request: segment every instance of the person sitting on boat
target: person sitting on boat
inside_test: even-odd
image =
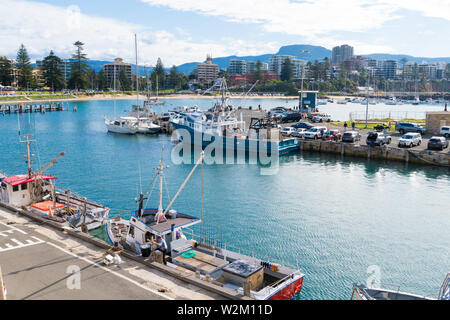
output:
[[[167,245],[164,239],[159,235],[156,236],[156,241],[152,240],[152,244],[156,246],[155,251],[158,250],[163,253],[163,262],[166,266],[166,258],[165,260],[167,249]]]

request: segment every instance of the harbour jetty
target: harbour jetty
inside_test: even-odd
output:
[[[56,111],[68,111],[69,108],[64,106],[63,102],[51,102],[53,103],[33,104],[16,104],[10,105],[8,104],[4,105],[0,105],[0,114],[7,114],[16,113],[39,112],[43,113],[47,112]]]

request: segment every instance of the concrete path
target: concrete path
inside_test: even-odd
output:
[[[130,299],[149,299],[153,300],[168,299],[216,299],[221,298],[213,294],[139,265],[132,261],[125,260],[119,265],[104,266],[103,261],[103,250],[42,226],[38,226],[24,218],[19,217],[0,207],[0,264],[7,289],[7,300],[24,299],[40,299],[44,300],[61,299],[100,299],[104,300],[113,299],[125,300]]]

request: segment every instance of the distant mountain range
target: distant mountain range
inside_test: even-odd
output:
[[[332,51],[321,46],[305,45],[290,45],[281,47],[277,53],[254,56],[233,56],[213,58],[213,62],[219,66],[219,69],[228,68],[231,59],[238,59],[248,61],[254,61],[269,62],[271,56],[276,55],[290,55],[313,62],[316,60],[322,60],[326,57],[331,59]],[[376,54],[361,55],[364,57],[369,57],[378,60],[397,60],[399,63],[404,58],[408,61],[419,63],[425,61],[429,63],[438,62],[450,63],[450,57],[431,58],[423,57],[416,57],[408,55],[398,54],[394,54],[374,53]],[[195,70],[199,62],[189,62],[177,66],[177,71],[188,74]],[[103,69],[103,65],[111,61],[89,60],[88,62],[89,66],[97,72]],[[152,72],[153,68],[145,68],[141,66],[139,68],[139,74],[142,76],[146,76],[147,72]],[[133,73],[135,73],[135,65],[132,64]],[[302,53],[302,50],[308,50],[308,53]],[[166,70],[168,71],[171,67],[167,66]]]

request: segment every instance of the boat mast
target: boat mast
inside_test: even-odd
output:
[[[139,82],[138,73],[139,75],[138,68],[138,60],[137,43],[137,36],[135,33],[135,46],[136,64],[136,96],[137,102],[136,104],[138,108],[137,117],[139,121],[139,113],[140,115],[139,106]]]
[[[114,92],[114,120],[116,120],[116,66],[114,65],[113,82],[115,83],[113,84]]]

